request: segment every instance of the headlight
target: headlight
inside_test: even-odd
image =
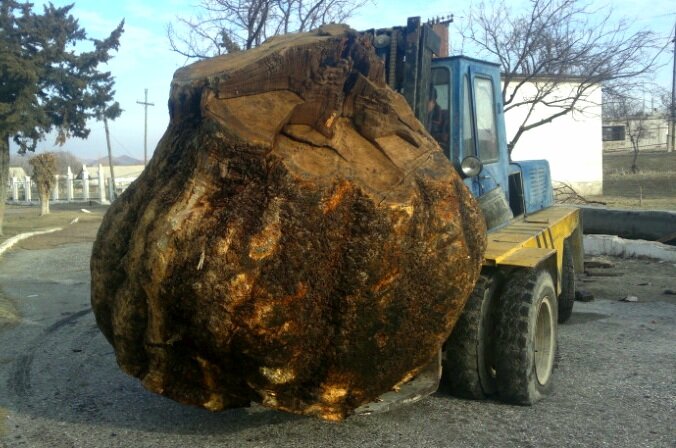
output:
[[[461,165],[461,170],[464,176],[469,177],[473,177],[478,176],[482,169],[482,163],[477,157],[473,156],[467,156],[462,160]]]

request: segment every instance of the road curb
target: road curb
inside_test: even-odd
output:
[[[676,211],[660,210],[652,210],[618,209],[599,207],[581,206],[584,230],[585,234],[617,235],[622,238],[655,241],[661,240],[668,241],[676,239]]]
[[[12,237],[7,240],[0,245],[0,258],[4,252],[13,246],[20,241],[28,238],[34,236],[51,233],[62,230],[62,227],[58,227],[39,231],[29,232],[19,234]]]
[[[676,247],[652,241],[640,240],[631,240],[625,239],[612,235],[584,235],[583,241],[585,254],[590,255],[605,255],[616,256],[624,258],[641,257],[646,257],[669,262],[676,263]]]

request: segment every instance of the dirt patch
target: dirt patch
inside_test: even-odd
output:
[[[668,290],[676,292],[676,265],[668,262],[637,258],[593,257],[586,260],[585,273],[578,275],[577,288],[591,292],[596,299],[601,299],[618,301],[628,296],[637,296],[640,302],[654,302],[658,301],[676,304],[676,295],[664,292]],[[602,261],[591,265],[589,261]]]
[[[32,237],[21,241],[15,247],[31,250],[55,247],[63,244],[94,241],[97,231],[107,207],[98,205],[88,206],[69,204],[52,206],[50,215],[39,216],[39,206],[15,206],[9,205],[6,209],[4,227],[5,235],[0,238],[0,243],[13,236],[21,233],[42,230],[57,227],[63,227],[62,231]]]
[[[14,301],[4,295],[1,289],[0,292],[0,330],[15,324],[19,322],[20,316],[16,307]]]
[[[30,250],[50,248],[66,244],[82,242],[93,242],[101,222],[101,216],[95,216],[93,217],[81,217],[75,224],[68,224],[60,231],[48,234],[35,236],[22,241],[17,244],[17,247]]]
[[[7,432],[6,421],[6,420],[8,416],[8,412],[5,408],[0,408],[0,436],[5,436]]]
[[[643,199],[639,198],[619,196],[602,195],[604,196],[587,196],[586,198],[593,201],[599,201],[603,202],[605,207],[611,208],[626,209],[655,210],[676,210],[676,197],[672,198],[662,198],[658,199],[644,198]]]

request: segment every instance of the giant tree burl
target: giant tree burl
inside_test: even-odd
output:
[[[108,209],[92,252],[92,303],[98,324],[114,348],[119,365],[153,391],[183,402],[215,410],[248,405],[252,400],[276,409],[337,420],[418,373],[435,355],[450,332],[478,276],[485,244],[485,225],[475,203],[447,158],[413,115],[404,98],[385,86],[382,67],[367,39],[343,26],[329,26],[314,32],[276,38],[256,49],[199,62],[176,71],[172,84],[169,126],[142,176]]]

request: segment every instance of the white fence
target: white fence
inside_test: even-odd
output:
[[[66,175],[55,175],[55,186],[51,193],[51,202],[85,202],[94,201],[102,203],[108,203],[122,192],[135,178],[126,177],[117,179],[114,187],[110,178],[106,178],[104,170],[109,168],[99,165],[93,177],[84,164],[80,173],[76,177],[69,166]],[[12,176],[9,180],[8,202],[16,203],[26,203],[39,202],[39,198],[36,185],[29,175],[22,178]]]

